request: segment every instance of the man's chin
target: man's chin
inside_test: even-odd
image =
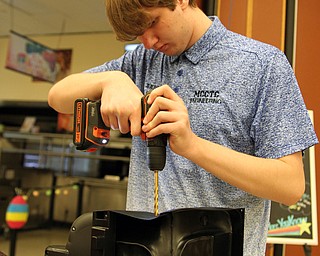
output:
[[[182,54],[184,52],[178,51],[171,50],[171,52],[169,48],[168,50],[164,51],[160,51],[167,56],[178,56]]]

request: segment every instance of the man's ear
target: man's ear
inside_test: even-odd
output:
[[[182,10],[183,10],[189,6],[189,0],[177,0],[177,5],[179,5]]]

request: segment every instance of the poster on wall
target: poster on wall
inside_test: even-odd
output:
[[[54,51],[56,55],[55,77],[55,83],[61,80],[67,76],[71,73],[71,65],[72,53],[72,49],[55,49]],[[34,77],[33,76],[33,81],[42,81],[41,79]]]
[[[43,81],[55,82],[56,78],[56,54],[54,50],[47,47],[30,39],[15,32],[11,31],[10,35],[7,55],[5,67],[12,70],[28,75]]]
[[[299,201],[294,205],[290,206],[286,206],[280,203],[272,202],[271,213],[268,232],[268,243],[272,244],[276,244],[317,245],[318,243],[317,218],[317,212],[315,168],[315,157],[314,146],[305,151],[303,157],[305,176],[305,192]],[[312,110],[309,113],[313,121],[313,115]]]

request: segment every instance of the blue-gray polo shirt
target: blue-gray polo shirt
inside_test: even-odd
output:
[[[143,93],[166,83],[184,100],[189,112],[191,127],[194,133],[200,137],[244,153],[265,158],[277,158],[303,150],[318,142],[292,69],[284,54],[274,47],[247,38],[227,30],[221,23],[217,17],[213,17],[213,22],[210,28],[196,44],[179,56],[171,57],[152,50],[147,50],[141,45],[133,51],[127,52],[120,58],[89,70],[89,72],[100,72],[108,70],[121,70],[127,73]],[[159,212],[186,207],[210,207],[245,208],[245,233],[244,256],[264,256],[270,209],[270,201],[254,196],[234,187],[215,177],[188,160],[172,152],[168,146],[166,167],[159,175]],[[149,171],[146,162],[146,144],[138,137],[133,137],[128,188],[127,209],[132,210],[153,212],[153,173]]]

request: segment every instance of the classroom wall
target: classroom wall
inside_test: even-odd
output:
[[[54,49],[67,49],[71,48],[73,50],[73,54],[71,68],[71,73],[80,72],[91,67],[101,64],[108,60],[118,57],[124,52],[124,43],[116,40],[114,33],[101,33],[97,34],[80,34],[56,36],[39,36],[29,37],[33,40]],[[5,68],[5,63],[8,45],[8,37],[0,37],[0,100],[44,101],[47,101],[47,94],[52,85],[51,83],[45,82],[34,82],[31,77]]]

